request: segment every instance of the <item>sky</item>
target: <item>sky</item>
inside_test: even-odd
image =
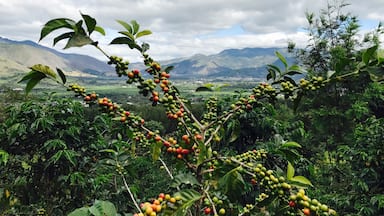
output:
[[[307,42],[307,35],[304,29],[308,25],[304,14],[311,11],[318,15],[320,10],[326,8],[327,2],[331,3],[336,0],[0,0],[0,37],[16,40],[30,40],[38,42],[41,29],[47,21],[57,18],[69,18],[77,21],[81,18],[80,12],[94,17],[100,26],[106,30],[106,37],[95,32],[93,37],[108,54],[121,56],[132,62],[141,61],[140,55],[126,46],[108,45],[112,39],[119,36],[118,31],[124,30],[115,20],[122,20],[128,22],[135,20],[139,23],[142,29],[148,29],[152,31],[152,35],[143,37],[140,41],[149,43],[151,47],[149,53],[155,60],[163,60],[191,56],[197,54],[214,54],[228,48],[261,47],[286,47],[289,40],[303,47]],[[384,0],[348,0],[349,5],[343,10],[359,17],[362,34],[376,27],[380,21],[384,21]],[[103,60],[102,54],[92,47],[63,50],[64,44],[58,44],[53,47],[51,35],[38,43],[66,52],[86,54]],[[52,36],[59,36],[59,32],[52,32]]]

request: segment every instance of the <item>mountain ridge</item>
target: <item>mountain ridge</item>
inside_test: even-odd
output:
[[[175,68],[171,71],[172,77],[179,79],[218,79],[223,78],[228,79],[232,78],[237,79],[245,78],[254,79],[264,79],[266,75],[266,65],[271,64],[275,64],[278,60],[275,54],[276,50],[289,58],[287,58],[291,63],[294,59],[288,55],[287,49],[270,47],[271,48],[246,47],[248,48],[237,49],[233,48],[224,50],[216,54],[207,55],[201,54],[196,54],[189,57],[172,59],[159,62],[164,66],[172,65]],[[18,41],[0,37],[0,77],[12,77],[19,73],[25,74],[29,67],[35,64],[45,64],[53,68],[57,67],[65,71],[67,75],[77,77],[117,78],[113,67],[104,62],[90,56],[72,53],[63,53],[51,48],[41,45],[30,40]],[[130,68],[146,69],[143,63],[131,63]]]

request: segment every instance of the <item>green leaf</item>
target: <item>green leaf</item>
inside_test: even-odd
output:
[[[136,20],[132,20],[131,22],[133,31],[132,34],[134,35],[138,33],[140,25],[139,27],[139,25]]]
[[[173,182],[169,185],[174,188],[175,188],[179,187],[184,184],[193,186],[198,185],[200,185],[196,178],[192,175],[188,173],[182,173],[177,175],[176,175],[172,181]]]
[[[115,155],[119,154],[118,153],[118,152],[112,149],[102,149],[104,150],[100,150],[100,152],[104,152],[111,153]]]
[[[233,196],[237,197],[242,195],[238,192],[243,191],[244,191],[245,185],[246,185],[244,180],[241,174],[239,173],[238,168],[239,167],[236,167],[228,172],[221,178],[219,180],[219,187],[222,188],[224,193],[229,196]]]
[[[174,196],[174,197],[179,196],[181,197],[182,203],[172,215],[178,216],[178,215],[182,216],[187,215],[186,213],[187,211],[193,204],[201,199],[202,195],[198,192],[192,189],[186,189],[175,193]]]
[[[381,49],[377,51],[377,56],[378,64],[382,64],[380,63],[384,62],[384,50],[382,49]]]
[[[336,75],[336,71],[332,71],[334,70],[330,71],[327,71],[327,75],[326,73],[327,77],[327,79],[331,78],[335,73]]]
[[[52,139],[48,140],[44,143],[43,147],[46,151],[47,152],[48,152],[52,150],[61,149],[66,149],[67,147],[66,143],[63,140],[59,139]]]
[[[82,28],[83,22],[83,20],[79,20],[76,24],[74,30],[75,34],[77,34],[87,36],[87,35],[83,27]]]
[[[98,32],[104,36],[106,35],[105,30],[101,27],[99,26],[95,26],[95,27],[94,31]]]
[[[58,68],[56,68],[56,70],[60,77],[63,85],[64,84],[66,83],[66,77],[62,70]]]
[[[284,76],[283,78],[284,80],[289,82],[295,86],[297,86],[296,82],[295,81],[295,80],[288,76]]]
[[[227,142],[231,143],[237,140],[239,136],[241,128],[240,126],[240,122],[238,120],[234,120],[230,122],[229,121],[228,128],[231,134],[230,133],[229,141]]]
[[[164,70],[165,72],[170,73],[172,69],[173,71],[174,67],[175,66],[167,66]]]
[[[59,19],[54,19],[47,22],[42,29],[41,32],[39,41],[41,40],[53,31],[58,29],[63,28],[74,29],[75,27],[75,21],[65,18],[57,18]]]
[[[137,38],[148,35],[152,34],[153,33],[149,30],[144,30],[142,31],[141,31],[136,34],[136,38]]]
[[[276,50],[275,54],[284,65],[286,69],[288,66],[287,61],[285,57],[277,51]]]
[[[272,195],[271,193],[271,195],[261,201],[257,203],[257,206],[262,208],[263,207],[270,206],[278,197],[278,195]]]
[[[295,161],[296,161],[302,157],[295,149],[291,149],[281,148],[277,150],[277,153],[281,155],[288,161],[292,163]]]
[[[123,26],[126,30],[132,34],[133,34],[133,31],[132,26],[124,21],[120,20],[117,20],[117,22]]]
[[[83,47],[81,46],[92,44],[94,42],[89,36],[81,34],[73,34],[68,41],[65,47],[63,48],[66,49],[72,47]]]
[[[368,48],[364,53],[363,51],[362,60],[363,61],[366,66],[367,64],[368,66],[369,62],[378,48],[377,44],[376,46],[375,46]]]
[[[204,162],[207,157],[207,149],[204,143],[200,141],[199,143],[198,141],[198,145],[199,153],[198,158],[197,165],[199,165]]]
[[[282,147],[293,148],[301,148],[302,146],[296,142],[290,141],[288,142],[284,142],[282,145]]]
[[[89,33],[89,35],[95,30],[96,22],[96,20],[92,17],[88,15],[82,14],[81,12],[81,15],[86,24],[88,33]]]
[[[64,33],[54,38],[53,42],[54,42],[53,44],[55,47],[56,43],[57,43],[61,40],[65,39],[70,38],[73,36],[74,32],[66,32],[68,33]]]
[[[302,73],[301,71],[293,70],[288,70],[288,72],[286,74],[291,76],[299,74],[303,74]]]
[[[313,186],[312,184],[306,177],[302,176],[295,176],[290,179],[288,179],[288,180],[302,184],[307,185]]]
[[[290,162],[288,162],[287,171],[287,179],[290,180],[292,179],[295,173],[295,172],[294,168]]]
[[[266,78],[268,79],[266,80],[271,80],[269,79],[275,80],[276,78],[276,71],[274,69],[268,68],[267,71],[268,69],[268,73]]]
[[[79,208],[69,213],[68,216],[90,216],[91,214],[89,210],[89,207],[81,207],[83,208]]]
[[[32,69],[34,71],[40,72],[46,75],[48,76],[46,77],[52,77],[50,78],[56,79],[56,77],[57,77],[55,72],[48,66],[40,64],[36,64],[29,68]]]
[[[95,200],[95,203],[89,208],[89,212],[95,216],[115,216],[117,215],[117,211],[113,203],[106,201]]]
[[[22,79],[17,82],[20,83],[31,79],[35,77],[36,76],[37,76],[36,74],[40,72],[34,71],[33,70],[29,72],[29,73],[22,77]]]
[[[373,196],[370,201],[371,204],[373,205],[377,205],[379,209],[384,209],[384,195],[382,194],[378,194],[374,196]]]
[[[269,64],[267,66],[268,71],[273,70],[275,74],[274,76],[275,76],[276,79],[276,72],[278,72],[281,76],[281,72],[280,68],[275,65]]]
[[[162,146],[163,146],[162,142],[154,142],[156,143],[152,144],[152,159],[155,161],[159,159],[161,151]]]
[[[40,72],[34,71],[34,75],[33,78],[32,78],[27,82],[25,90],[27,95],[44,77],[45,79],[46,75]]]
[[[0,162],[4,164],[5,166],[8,161],[9,155],[6,151],[5,151],[0,149]]]
[[[371,80],[375,82],[379,82],[384,81],[384,72],[382,68],[378,67],[368,67],[366,70],[369,74]]]
[[[135,40],[134,35],[126,31],[120,31],[119,33],[124,35],[128,37],[130,39],[131,39],[132,42],[136,41]]]
[[[69,150],[65,149],[67,150],[62,150],[65,158],[74,166],[76,166],[76,158],[74,158],[78,155],[77,154],[74,150]]]
[[[303,73],[302,72],[302,68],[298,65],[294,64],[296,65],[291,65],[288,69],[288,71],[294,71],[298,73],[299,74]]]
[[[137,48],[138,46],[134,41],[127,37],[118,37],[114,39],[109,43],[112,44],[125,44],[127,45],[132,49],[136,47]],[[141,49],[140,46],[139,48]]]
[[[30,170],[31,168],[31,164],[30,166],[27,162],[23,161],[21,163],[22,168],[26,170]]]
[[[61,150],[57,152],[48,160],[49,163],[47,164],[56,164],[58,160],[62,157],[63,151],[64,150]]]

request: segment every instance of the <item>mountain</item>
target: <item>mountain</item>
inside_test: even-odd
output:
[[[172,65],[174,68],[171,72],[173,78],[180,79],[256,79],[260,80],[265,78],[267,73],[266,64],[279,64],[278,58],[275,55],[276,50],[285,56],[290,63],[295,60],[282,48],[244,48],[242,49],[228,49],[216,54],[208,55],[198,54],[190,57],[174,59],[159,62],[164,66]],[[30,41],[15,41],[0,37],[0,78],[3,79],[19,77],[29,70],[28,67],[39,63],[47,65],[53,68],[57,67],[65,71],[67,76],[82,77],[116,78],[114,68],[104,62],[92,57],[86,55],[72,54],[66,54]],[[131,63],[130,68],[144,69],[143,63]]]
[[[21,75],[30,70],[27,68],[35,64],[44,64],[53,68],[57,67],[65,71],[68,76],[83,77],[87,77],[110,76],[114,75],[114,68],[95,58],[85,55],[62,53],[50,48],[38,44],[32,41],[15,41],[0,37],[0,77],[5,78],[9,78]]]
[[[266,66],[268,64],[276,64],[280,66],[278,59],[275,54],[276,51],[280,52],[282,55],[287,56],[287,61],[290,63],[294,62],[294,58],[287,52],[287,49],[281,48],[244,48],[242,49],[227,49],[217,54],[207,55],[198,54],[188,58],[172,60],[161,62],[166,65],[173,65],[174,67],[171,73],[174,78],[187,79],[192,79],[190,78],[198,79],[202,78],[209,79],[223,79],[221,78],[240,79],[248,78],[257,79],[264,79],[267,73]]]

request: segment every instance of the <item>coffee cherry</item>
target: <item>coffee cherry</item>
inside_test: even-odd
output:
[[[209,215],[211,213],[211,209],[208,207],[204,209],[204,214]]]

